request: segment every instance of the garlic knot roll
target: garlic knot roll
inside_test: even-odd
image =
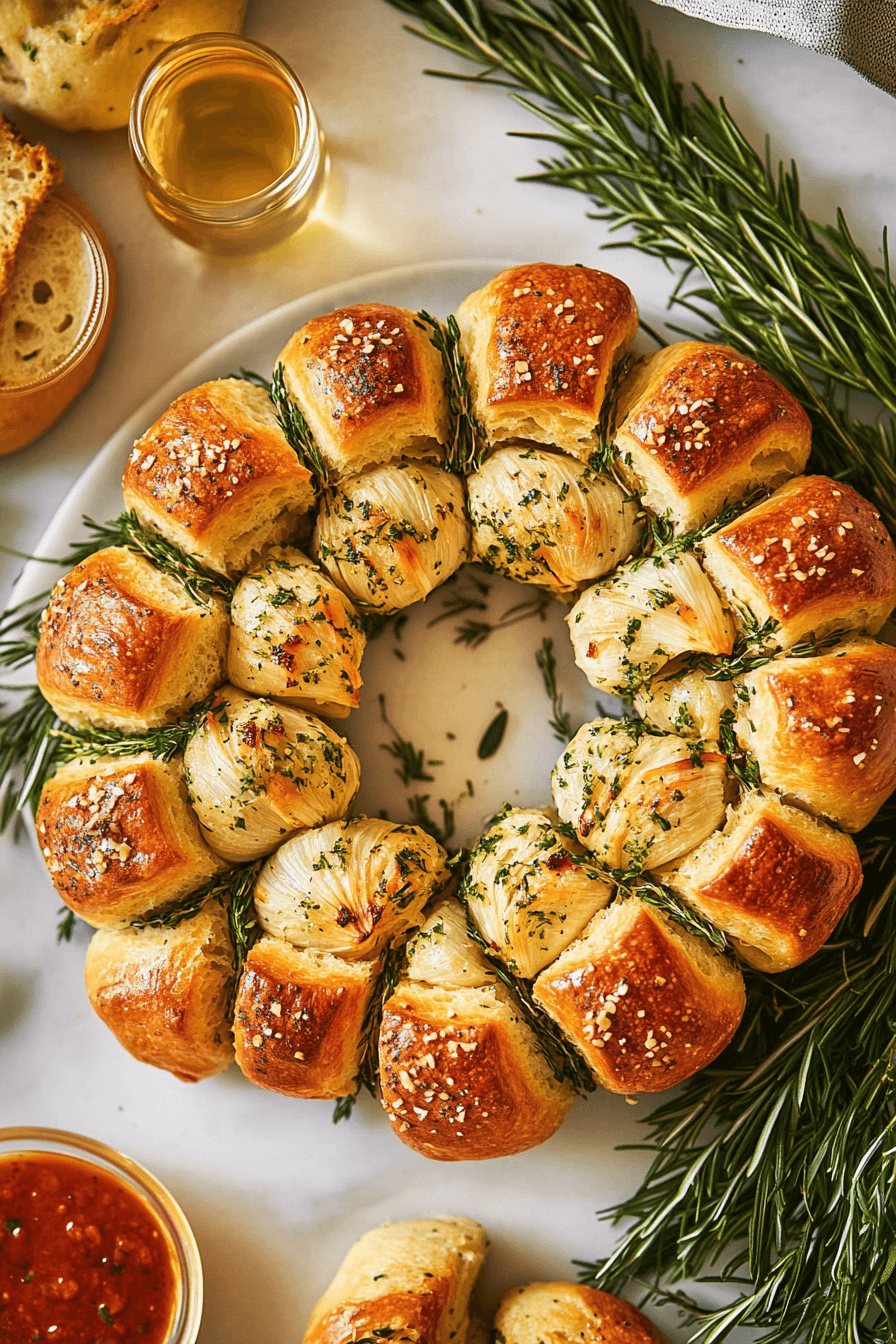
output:
[[[491,445],[516,438],[550,444],[586,462],[598,446],[597,427],[611,372],[638,331],[637,307],[630,291],[620,279],[604,272],[580,266],[535,263],[506,269],[464,300],[456,313],[475,409]]]
[[[625,1300],[580,1284],[560,1282],[534,1282],[508,1291],[501,1300],[494,1324],[494,1338],[506,1344],[543,1344],[547,1339],[553,1344],[638,1344],[666,1344],[665,1338],[638,1310]]]
[[[688,652],[731,653],[734,635],[733,625],[713,586],[693,554],[687,552],[671,559],[656,555],[629,563],[584,593],[567,618],[577,665],[594,687],[629,698],[650,681],[656,672],[677,656]]]
[[[256,883],[255,900],[260,924],[266,932],[300,946],[352,960],[376,957],[384,948],[416,924],[424,905],[449,879],[445,851],[427,833],[416,827],[360,816],[307,831],[282,845],[265,864]]]
[[[559,595],[573,594],[584,582],[603,576],[631,554],[639,533],[637,504],[625,498],[618,484],[571,457],[534,448],[508,447],[497,450],[467,481],[474,557],[515,581],[537,584]]]
[[[217,598],[193,600],[177,580],[155,568],[148,560],[121,546],[97,551],[57,582],[41,619],[36,659],[38,687],[62,720],[71,725],[143,730],[174,721],[185,709],[204,698],[222,679],[228,625],[225,604]]]
[[[720,825],[725,815],[728,774],[726,757],[711,744],[690,743],[675,735],[633,734],[616,720],[600,719],[582,726],[561,756],[552,774],[553,798],[561,818],[574,827],[583,844],[607,867],[637,872],[664,864],[695,847]]]
[[[544,810],[507,808],[477,842],[473,849],[463,893],[472,917],[481,934],[514,973],[528,979],[535,975],[579,935],[593,915],[608,904],[613,889],[588,861],[590,856],[572,835],[564,834],[555,815]]]
[[[245,380],[229,378],[206,383],[178,397],[161,417],[136,443],[125,468],[123,483],[124,503],[145,524],[216,572],[233,576],[245,570],[266,545],[291,539],[314,502],[314,489],[310,474],[284,436],[267,391]]]
[[[688,670],[682,658],[669,664],[634,695],[633,706],[635,713],[662,732],[677,734],[686,739],[719,740],[723,713],[734,711],[735,694],[732,680],[714,680],[698,670]]]
[[[342,481],[333,492],[327,492],[321,501],[312,544],[313,553],[333,581],[361,607],[386,612],[398,610],[420,601],[455,572],[469,556],[470,529],[466,518],[464,490],[459,478],[431,464],[404,462],[377,466]]]
[[[241,689],[288,702],[300,708],[332,718],[345,718],[360,702],[360,664],[366,642],[360,617],[349,599],[303,553],[293,548],[276,548],[263,564],[239,581],[231,603],[231,628],[227,663],[230,682]]]
[[[346,815],[360,783],[360,764],[350,745],[319,719],[288,707],[246,695],[232,687],[224,685],[185,749],[184,758],[191,803],[208,842],[217,853],[234,862],[246,861],[271,852],[280,842],[296,833]]]
[[[804,468],[811,448],[811,423],[796,399],[753,361],[725,346],[688,341],[671,344],[642,361],[628,376],[620,390],[615,444],[619,472],[651,511],[672,521],[679,536],[713,519],[723,505],[760,486],[775,487]]]

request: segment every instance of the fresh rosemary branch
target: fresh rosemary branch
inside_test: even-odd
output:
[[[15,816],[26,807],[35,812],[45,779],[52,773],[59,758],[59,745],[52,733],[57,722],[56,713],[45,700],[36,686],[22,688],[10,686],[3,688],[16,694],[18,698],[13,706],[0,713],[0,832],[4,831]]]
[[[278,421],[287,440],[303,464],[310,472],[319,486],[326,486],[330,480],[327,466],[317,446],[303,413],[287,391],[285,384],[283,365],[279,362],[274,370],[270,390],[271,399],[276,409]]]
[[[32,660],[36,654],[41,616],[50,594],[48,590],[9,609],[0,618],[0,667],[10,670],[17,668]]]
[[[377,1096],[379,1075],[378,1062],[378,1044],[384,1005],[396,988],[404,959],[404,945],[390,947],[385,953],[372,996],[365,1013],[361,1033],[361,1049],[358,1073],[355,1079],[354,1091],[336,1100],[333,1113],[333,1124],[351,1117],[361,1086],[365,1087],[371,1095]]]
[[[730,954],[732,950],[725,934],[714,925],[689,907],[667,886],[641,876],[630,888],[631,892],[646,904],[658,909],[687,932],[706,941],[717,951]]]
[[[752,755],[743,750],[736,737],[734,730],[735,714],[731,709],[725,709],[720,713],[719,744],[727,758],[729,769],[744,788],[750,791],[758,790],[761,786],[761,780],[758,763]]]
[[[74,931],[76,916],[73,910],[68,909],[65,905],[58,910],[59,917],[56,928],[56,943],[70,942]]]
[[[82,521],[89,535],[85,540],[71,545],[67,554],[59,560],[50,562],[69,569],[104,548],[115,546],[125,547],[148,558],[157,568],[179,580],[193,601],[200,604],[207,598],[216,596],[229,602],[234,590],[235,584],[223,576],[208,571],[193,557],[181,551],[159,534],[141,524],[133,511],[125,511],[109,522],[99,523],[85,516]]]
[[[549,724],[555,736],[563,743],[568,743],[573,735],[573,730],[569,714],[563,708],[562,697],[558,691],[556,679],[556,662],[552,638],[544,637],[540,649],[536,651],[535,659],[541,673],[546,693],[551,701],[552,715]]]
[[[432,782],[434,778],[424,767],[442,765],[443,761],[427,758],[423,749],[415,747],[411,741],[402,737],[386,715],[385,696],[380,693],[379,700],[382,719],[392,734],[392,741],[380,744],[381,749],[388,752],[398,763],[394,772],[405,786],[412,781]]]
[[[450,314],[444,325],[425,311],[419,311],[417,325],[422,329],[429,327],[429,340],[441,357],[450,420],[449,441],[445,447],[443,463],[446,470],[462,474],[470,474],[479,468],[487,455],[488,447],[485,432],[474,412],[471,393],[466,371],[466,361],[460,349],[460,332],[455,317]]]

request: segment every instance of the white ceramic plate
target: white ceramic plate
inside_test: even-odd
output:
[[[42,980],[43,1001],[11,1043],[3,1071],[29,1110],[18,1118],[93,1132],[154,1168],[179,1197],[196,1231],[207,1273],[203,1344],[253,1344],[300,1339],[307,1315],[352,1240],[382,1219],[450,1212],[472,1216],[485,1224],[495,1244],[483,1284],[483,1308],[489,1313],[505,1288],[534,1278],[573,1277],[572,1258],[591,1260],[611,1250],[614,1234],[594,1213],[633,1190],[646,1166],[643,1154],[616,1152],[616,1144],[638,1142],[637,1120],[647,1109],[602,1092],[576,1104],[566,1124],[549,1143],[522,1156],[485,1163],[440,1166],[401,1146],[375,1101],[362,1097],[352,1121],[333,1128],[329,1103],[290,1100],[252,1087],[236,1070],[194,1087],[135,1062],[92,1015],[77,980],[87,931],[80,929],[72,949],[45,953],[54,970]],[[535,803],[549,799],[549,774],[561,747],[548,725],[551,712],[534,656],[544,637],[553,639],[563,700],[575,726],[596,715],[595,695],[575,668],[560,605],[554,602],[545,622],[529,619],[505,628],[474,651],[455,642],[456,619],[442,619],[446,595],[468,586],[462,579],[410,613],[399,644],[390,630],[370,644],[365,655],[363,705],[345,729],[363,761],[360,809],[405,819],[409,792],[428,793],[434,815],[440,799],[456,803],[457,841],[470,839],[502,802]],[[279,308],[214,346],[150,399],[100,451],[49,525],[37,553],[58,556],[83,532],[81,518],[108,519],[121,511],[120,471],[135,440],[178,394],[207,379],[248,368],[268,375],[279,351],[303,321],[340,304],[376,299],[443,316],[508,262],[485,261],[408,267],[345,282]],[[379,694],[396,729],[426,750],[433,781],[402,787],[382,746],[390,737],[380,715]],[[499,752],[483,763],[475,750],[499,703],[510,711],[507,731]],[[535,590],[495,579],[491,584],[488,615],[493,619]],[[24,571],[13,601],[44,591],[56,573],[32,562]],[[35,897],[40,921],[50,921],[55,897],[48,883]],[[662,297],[651,304],[640,294],[644,316],[655,328],[662,325]],[[676,1315],[671,1312],[663,1323],[674,1339]]]

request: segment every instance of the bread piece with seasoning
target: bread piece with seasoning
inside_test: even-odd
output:
[[[598,425],[612,370],[628,348],[638,329],[637,307],[628,286],[614,276],[587,267],[534,263],[505,270],[464,300],[456,312],[475,411],[491,446],[515,439],[549,444],[586,462],[599,445]]]
[[[441,357],[431,343],[429,327],[408,310],[375,302],[341,308],[308,321],[290,340],[279,356],[285,389],[301,409],[329,473],[334,480],[398,458],[440,457],[448,432],[448,407],[444,389]]]
[[[599,1083],[610,1091],[624,1094],[661,1091],[678,1084],[710,1063],[731,1040],[746,1007],[743,977],[735,965],[701,938],[688,933],[634,895],[617,901],[596,916],[582,937],[541,973],[534,985],[534,997],[584,1057]]]
[[[226,859],[244,862],[267,854],[292,835],[346,815],[361,782],[358,758],[348,743],[318,718],[268,700],[252,697],[231,686],[223,686],[183,752],[190,800],[208,844]]]
[[[819,638],[833,631],[879,631],[896,604],[896,550],[874,506],[848,485],[825,476],[793,478],[772,495],[705,540],[702,547],[705,567],[735,608],[747,609],[759,623],[774,622],[769,639],[786,650],[808,636]]]
[[[661,877],[697,911],[725,933],[745,961],[760,970],[779,973],[811,958],[827,940],[862,885],[862,865],[853,839],[765,792],[749,792],[729,812],[727,823]]]
[[[124,501],[142,523],[215,572],[236,577],[258,560],[265,546],[293,540],[316,498],[311,475],[286,440],[266,390],[242,379],[229,378],[205,383],[180,396],[135,444],[122,477]]]
[[[742,746],[756,759],[763,784],[795,804],[854,833],[868,824],[896,787],[896,648],[855,636],[814,657],[780,657],[743,677],[734,730]]]
[[[632,553],[640,534],[637,503],[625,499],[618,484],[569,456],[536,448],[508,446],[495,451],[467,481],[468,505],[472,526],[473,555],[497,572],[518,582],[540,585],[556,596],[570,597],[584,584],[609,572]]]
[[[306,555],[294,548],[278,547],[238,583],[231,602],[231,622],[227,663],[230,680],[235,686],[258,695],[266,695],[328,718],[345,718],[359,705],[362,682],[360,666],[366,642],[362,621],[352,601],[312,563]]]
[[[326,1292],[314,1306],[302,1344],[344,1344],[348,1341],[376,1338],[411,1344],[467,1344],[469,1337],[469,1299],[488,1250],[488,1240],[482,1227],[467,1218],[442,1217],[388,1223],[363,1235],[348,1252]]]
[[[384,1006],[379,1041],[381,1100],[394,1131],[403,1142],[426,1157],[446,1161],[478,1160],[515,1154],[543,1143],[560,1127],[570,1108],[573,1094],[567,1083],[558,1081],[542,1054],[516,1000],[500,983],[469,937],[461,908],[449,898],[438,905],[410,944],[406,971]]]
[[[312,543],[312,553],[330,577],[360,608],[390,613],[425,599],[429,593],[452,575],[469,556],[470,529],[467,520],[464,490],[460,478],[429,463],[403,463],[380,465],[343,480],[336,490],[322,497]]]
[[[42,616],[36,658],[38,686],[63,721],[71,725],[142,730],[172,722],[190,706],[203,699],[223,678],[228,622],[225,604],[218,598],[193,600],[177,580],[156,569],[147,559],[121,546],[97,551],[57,582]]]
[[[757,487],[775,487],[804,469],[811,448],[811,424],[804,410],[789,392],[751,360],[722,345],[688,341],[675,343],[639,362],[620,389],[615,446],[618,469],[646,507],[672,522],[677,535],[696,529],[716,516],[725,502],[733,502]]]
[[[665,1337],[631,1304],[617,1297],[580,1284],[561,1282],[537,1282],[510,1290],[502,1297],[494,1323],[494,1337],[508,1344],[585,1344],[666,1344]]]
[[[233,1043],[227,1007],[233,972],[233,954],[225,911],[219,903],[211,900],[196,914],[174,926],[99,930],[88,947],[85,971],[87,993],[94,1010],[127,1051],[138,1060],[174,1074],[183,1081],[195,1082],[226,1069],[233,1060]]]
[[[155,760],[148,752],[129,756],[74,761],[59,768],[43,787],[36,815],[37,837],[51,878],[63,902],[94,927],[119,925],[137,917],[149,915],[184,898],[227,866],[205,843],[188,800],[180,760]]]
[[[379,968],[377,961],[349,961],[328,953],[296,947],[281,939],[265,935],[250,949],[241,974],[235,1002],[234,1031],[236,1061],[243,1074],[257,1086],[293,1097],[334,1099],[353,1092],[365,1044],[364,1027]]]
[[[635,694],[633,705],[636,714],[661,731],[676,734],[684,738],[708,741],[719,741],[723,714],[733,712],[735,699],[732,681],[711,679],[702,671],[688,668],[686,658],[680,658],[670,663]]]

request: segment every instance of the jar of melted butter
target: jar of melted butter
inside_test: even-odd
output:
[[[267,47],[229,34],[211,33],[187,38],[166,49],[147,70],[133,97],[129,125],[130,147],[149,205],[169,231],[194,246],[217,253],[236,254],[261,250],[292,234],[306,222],[320,198],[325,183],[327,160],[320,128],[304,90],[290,67]]]
[[[93,376],[108,340],[116,301],[117,275],[111,248],[97,220],[78,197],[65,186],[58,187],[30,220],[17,247],[13,273],[0,305],[0,455],[29,444],[53,424]]]

